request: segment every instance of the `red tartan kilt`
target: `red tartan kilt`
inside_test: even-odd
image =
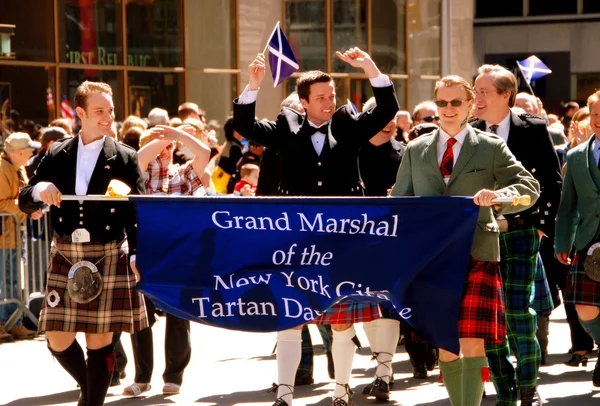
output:
[[[367,322],[381,318],[381,313],[377,304],[364,302],[358,303],[349,302],[347,303],[340,303],[333,306],[319,317],[309,323],[331,325],[337,324],[351,324],[363,322]]]
[[[148,323],[145,306],[142,296],[135,289],[135,277],[129,269],[128,247],[126,242],[111,242],[104,244],[93,241],[89,243],[70,243],[55,238],[51,250],[47,276],[46,299],[43,304],[38,330],[46,331],[84,332],[94,334],[113,332],[126,332],[133,333],[147,327]],[[97,298],[86,304],[77,303],[71,300],[67,289],[68,273],[72,264],[84,260],[95,263],[103,279],[103,289]]]
[[[567,281],[564,296],[564,300],[566,303],[587,305],[594,306],[600,306],[600,282],[597,282],[588,277],[585,273],[584,262],[586,255],[586,250],[583,250],[576,253],[573,260],[573,265],[567,276]]]
[[[506,320],[504,298],[499,262],[481,261],[471,258],[470,267],[465,286],[458,322],[458,332],[460,338],[473,338],[484,339],[487,344],[500,344],[504,342],[506,335]]]

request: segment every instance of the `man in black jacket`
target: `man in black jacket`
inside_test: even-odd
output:
[[[560,199],[562,180],[559,163],[544,120],[540,117],[528,114],[518,115],[511,111],[517,95],[517,82],[513,74],[503,67],[496,65],[482,65],[475,81],[475,106],[474,115],[478,119],[470,124],[475,128],[493,133],[503,138],[514,155],[541,185],[541,195],[533,207],[523,212],[497,219],[500,229],[501,265],[504,288],[508,331],[508,339],[505,344],[485,346],[497,394],[497,405],[516,405],[518,386],[523,406],[538,405],[539,400],[536,390],[536,381],[541,358],[540,348],[536,336],[536,314],[532,307],[532,294],[534,290],[536,273],[541,265],[539,258],[540,241],[544,237],[553,236],[555,217]],[[517,375],[510,359],[509,345],[517,357]]]
[[[47,278],[46,298],[40,317],[39,329],[46,332],[49,349],[60,364],[77,382],[82,390],[78,406],[98,406],[103,404],[115,365],[112,341],[113,332],[124,331],[131,333],[149,326],[143,301],[134,288],[139,275],[135,265],[137,238],[136,214],[132,204],[125,202],[95,201],[61,201],[61,194],[75,195],[104,194],[111,180],[116,178],[129,186],[132,194],[144,194],[144,185],[135,150],[116,142],[108,135],[115,117],[111,86],[105,83],[86,81],[79,86],[75,98],[76,111],[81,121],[81,132],[76,136],[56,143],[47,153],[40,163],[34,176],[20,194],[19,205],[22,211],[28,213],[38,210],[43,203],[51,205],[52,227],[55,232]],[[93,278],[100,291],[97,297],[80,297],[72,283],[79,277],[70,271],[83,272],[92,270],[84,279]],[[83,352],[76,339],[77,332],[86,333],[87,365]]]
[[[347,105],[336,111],[335,85],[330,75],[320,71],[305,72],[297,79],[297,92],[305,112],[305,116],[285,107],[274,122],[255,120],[255,106],[258,90],[265,74],[264,56],[260,53],[248,67],[250,81],[240,97],[234,101],[233,125],[235,130],[247,139],[279,152],[283,166],[280,183],[280,194],[295,196],[352,196],[362,195],[357,163],[359,148],[388,124],[393,118],[399,107],[392,84],[387,76],[382,75],[368,54],[355,47],[343,53],[335,52],[339,58],[354,67],[362,69],[371,81],[377,105],[373,110],[356,116]],[[352,323],[372,320],[380,317],[376,305],[370,304],[337,304],[318,319],[318,323],[326,324],[335,315],[345,314],[336,319],[338,324],[333,324],[333,353],[336,383],[333,397],[336,405],[345,406],[350,403],[349,381],[355,348],[352,338],[356,335]],[[291,406],[294,378],[301,356],[301,341],[300,328],[278,332],[278,375],[277,406]],[[362,319],[353,318],[353,307],[361,305]]]

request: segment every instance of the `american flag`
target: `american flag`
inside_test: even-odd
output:
[[[54,110],[54,103],[52,90],[49,86],[47,89],[47,107],[49,112],[53,112]]]
[[[64,94],[63,96],[62,94],[61,111],[61,117],[70,119],[72,121],[76,120],[75,119],[75,112],[72,107],[69,101]]]

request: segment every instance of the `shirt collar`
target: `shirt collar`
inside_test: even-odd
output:
[[[83,144],[82,139],[80,134],[78,143],[78,147],[80,150],[91,151],[95,151],[99,150],[103,148],[104,142],[106,136],[104,136],[100,139],[92,142],[86,145]]]
[[[498,130],[503,129],[509,131],[510,129],[510,124],[511,112],[509,109],[509,112],[504,119],[499,122],[498,124],[498,128],[496,132],[498,132]],[[493,125],[488,122],[486,122],[486,131],[490,133],[490,126]]]
[[[464,129],[460,131],[457,135],[453,137],[461,145],[463,145],[466,137],[468,133],[468,127],[465,127]],[[440,133],[439,137],[442,142],[442,145],[446,144],[449,138],[451,138],[449,134],[446,132],[440,127],[439,133]]]
[[[332,121],[330,120],[325,122],[320,126],[318,126],[312,122],[312,121],[307,118],[307,120],[310,126],[315,128],[319,128],[325,125],[330,125],[328,124]]]

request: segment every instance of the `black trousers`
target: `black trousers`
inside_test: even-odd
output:
[[[405,340],[405,348],[409,356],[410,361],[413,368],[423,364],[428,369],[432,371],[439,356],[437,347],[428,343],[417,335],[417,333],[406,323],[402,323]]]
[[[541,243],[540,252],[545,269],[553,300],[556,307],[561,303],[558,293],[558,289],[564,292],[567,282],[567,277],[570,267],[562,264],[554,256],[553,238],[544,238]],[[593,340],[582,327],[579,321],[575,307],[573,304],[564,303],[567,320],[569,326],[573,351],[591,351],[594,345]]]
[[[190,322],[167,313],[166,317],[165,340],[165,370],[163,374],[163,379],[165,383],[182,384],[184,370],[189,363],[191,356]],[[154,366],[153,349],[153,338],[152,327],[155,322],[155,318],[154,314],[156,310],[154,303],[148,298],[144,296],[150,325],[151,326],[131,335],[132,346],[135,364],[135,383],[150,383]],[[117,358],[124,356],[117,353]],[[121,371],[120,364],[119,362],[119,371]]]

